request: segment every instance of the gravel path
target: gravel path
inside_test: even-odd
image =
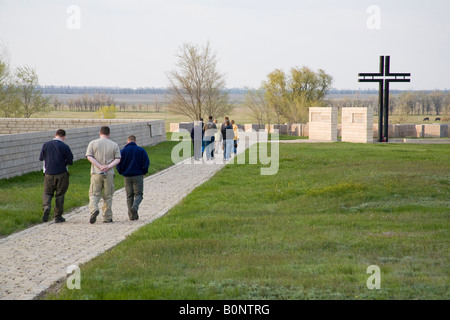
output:
[[[9,236],[0,240],[0,299],[7,300],[25,300],[34,298],[47,289],[56,281],[67,276],[67,268],[72,265],[78,266],[90,260],[119,243],[132,233],[141,227],[164,215],[173,207],[198,186],[209,179],[225,165],[221,151],[216,157],[216,161],[198,161],[194,162],[191,158],[149,177],[144,180],[144,199],[140,207],[138,221],[128,221],[125,190],[121,189],[114,194],[113,203],[113,223],[104,224],[100,213],[95,224],[89,224],[89,214],[87,206],[79,208],[64,215],[66,222],[57,225],[53,222],[43,223]],[[123,179],[120,175],[115,179]],[[240,152],[245,149],[240,146]]]

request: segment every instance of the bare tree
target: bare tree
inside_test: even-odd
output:
[[[225,90],[225,76],[217,71],[217,64],[216,55],[212,53],[209,44],[202,48],[196,45],[185,43],[180,48],[176,56],[178,60],[176,64],[176,70],[171,71],[167,75],[170,85],[171,100],[170,105],[170,111],[189,117],[192,121],[199,120],[206,116],[218,117],[223,115],[227,112],[231,111],[228,94]]]
[[[438,115],[441,113],[444,102],[444,96],[443,92],[437,90],[430,93],[429,97],[433,104],[436,112],[436,115]]]
[[[253,118],[260,124],[268,124],[268,125],[272,124],[275,114],[269,103],[267,101],[265,97],[265,92],[262,90],[249,90],[245,97],[245,105],[250,108]]]
[[[399,106],[402,110],[404,115],[405,114],[414,114],[416,108],[417,102],[417,98],[415,94],[411,92],[404,92],[399,95]]]

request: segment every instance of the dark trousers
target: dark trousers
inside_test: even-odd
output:
[[[124,183],[126,192],[128,211],[129,218],[132,214],[131,209],[133,206],[137,211],[139,208],[139,206],[143,199],[144,184],[143,181],[143,174],[138,176],[128,177],[124,177]]]
[[[44,191],[42,196],[43,204],[43,210],[50,212],[52,199],[55,195],[55,208],[54,210],[56,218],[62,215],[64,210],[64,198],[69,186],[69,172],[65,172],[60,174],[54,175],[45,174],[44,179]]]

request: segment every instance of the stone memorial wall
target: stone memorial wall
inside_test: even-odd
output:
[[[342,108],[342,117],[341,136],[343,142],[368,143],[373,143],[373,108],[365,108],[355,107],[353,108]]]
[[[311,107],[309,110],[309,139],[314,140],[333,141],[337,141],[337,130],[338,112],[337,108],[327,108]]]
[[[65,129],[67,134],[65,142],[69,145],[74,155],[74,161],[85,157],[86,149],[90,141],[99,138],[100,127],[105,125],[110,127],[111,131],[111,140],[115,141],[121,148],[125,146],[128,135],[135,135],[139,146],[150,146],[166,140],[165,127],[164,120],[93,120],[49,119],[0,119],[0,124],[9,123],[3,126],[3,130],[10,132],[14,131],[14,133],[0,135],[0,179],[8,178],[24,174],[30,172],[42,170],[43,162],[39,161],[39,155],[43,144],[48,141],[54,138],[57,129]],[[17,127],[15,128],[9,124],[13,124]],[[21,131],[26,133],[18,133]]]

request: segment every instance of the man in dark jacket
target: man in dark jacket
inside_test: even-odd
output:
[[[73,155],[68,145],[64,143],[66,134],[65,130],[59,129],[57,131],[54,139],[45,143],[42,148],[39,159],[40,161],[44,161],[43,169],[44,173],[44,190],[42,198],[43,202],[43,209],[44,213],[42,219],[46,223],[48,220],[51,209],[51,204],[53,196],[55,196],[55,222],[60,223],[66,221],[62,216],[63,212],[65,193],[67,192],[69,185],[69,175],[67,166],[73,164]]]
[[[130,135],[127,140],[127,144],[121,151],[122,160],[116,167],[119,173],[124,176],[124,182],[127,198],[128,213],[130,220],[138,220],[139,217],[138,212],[139,206],[142,201],[144,186],[143,179],[144,175],[148,173],[150,162],[146,151],[141,147],[137,146],[135,135]]]

